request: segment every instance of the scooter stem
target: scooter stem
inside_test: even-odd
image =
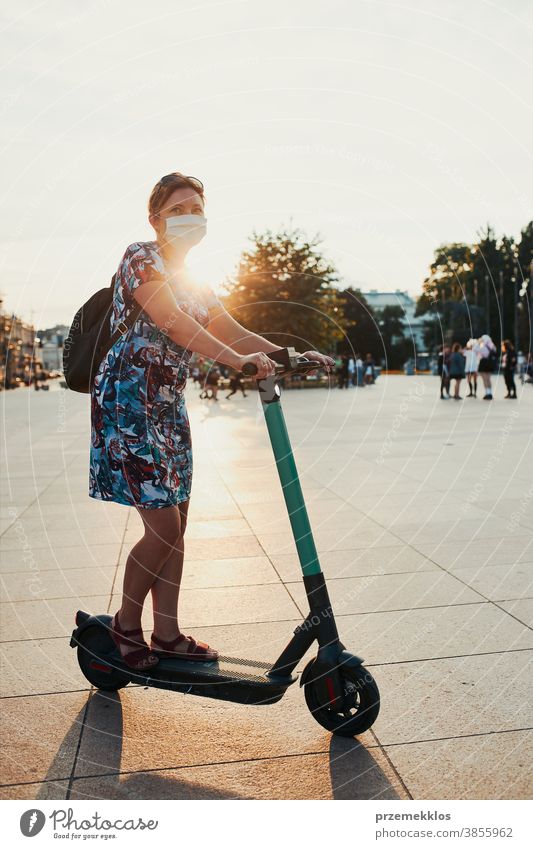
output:
[[[268,431],[288,512],[301,567],[304,576],[320,574],[321,570],[304,499],[280,401],[280,389],[275,376],[258,381],[258,386]]]

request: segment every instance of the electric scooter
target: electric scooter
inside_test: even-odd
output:
[[[309,614],[296,628],[286,647],[273,663],[223,656],[214,661],[194,661],[161,657],[156,666],[144,671],[133,670],[125,664],[110,634],[112,617],[106,614],[94,615],[78,610],[75,617],[76,626],[70,640],[70,646],[76,648],[81,671],[90,683],[101,690],[115,691],[131,683],[250,705],[272,705],[282,698],[288,687],[296,682],[295,668],[314,642],[318,644],[317,654],[305,667],[300,678],[307,706],[318,723],[334,734],[351,737],[361,734],[370,728],[378,716],[380,705],[379,689],[372,676],[363,666],[362,658],[347,651],[340,640],[325,581],[320,565],[280,402],[282,379],[292,375],[304,375],[321,368],[321,364],[297,355],[293,348],[285,348],[267,355],[278,364],[273,375],[256,381],[298,554],[309,605]],[[251,377],[257,370],[254,364],[248,364],[242,372]]]

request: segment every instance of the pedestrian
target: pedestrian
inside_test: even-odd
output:
[[[349,357],[347,364],[347,381],[349,387],[354,385],[355,361],[353,357]]]
[[[348,358],[342,354],[340,364],[336,369],[338,381],[338,388],[348,388]]]
[[[371,353],[367,353],[364,364],[364,381],[366,385],[373,385],[375,382],[375,364]]]
[[[524,377],[527,363],[525,355],[522,351],[518,351],[517,358],[517,370],[520,382],[523,384],[524,382]]]
[[[206,396],[211,400],[218,401],[218,392],[220,376],[220,371],[217,366],[212,366],[209,370],[206,379],[205,388],[206,386],[206,393],[209,392],[210,394]]]
[[[110,331],[121,330],[125,318],[138,305],[141,309],[131,328],[121,334],[100,363],[91,390],[91,427],[89,493],[92,498],[136,508],[142,520],[144,532],[128,554],[122,588],[121,605],[111,619],[109,633],[124,661],[130,668],[143,671],[158,664],[161,656],[192,661],[216,661],[219,652],[179,630],[178,605],[183,565],[184,539],[192,481],[192,442],[184,395],[192,352],[223,363],[240,372],[247,363],[257,367],[256,379],[264,379],[275,373],[276,363],[268,356],[280,347],[243,327],[228,313],[211,288],[192,281],[184,258],[206,233],[204,185],[195,178],[175,172],[160,179],[153,189],[148,203],[149,221],[155,232],[154,240],[131,243],[126,249],[115,276]],[[150,645],[143,639],[142,608],[151,591],[154,627]],[[310,350],[303,355],[330,368],[333,360]]]
[[[515,381],[514,377],[517,364],[517,355],[513,343],[508,339],[503,342],[501,347],[503,355],[502,362],[504,378],[507,390],[507,394],[503,397],[507,399],[517,398]]]
[[[455,380],[454,394],[453,396],[454,400],[463,400],[459,393],[461,381],[465,376],[465,358],[462,353],[460,344],[457,342],[453,344],[449,367],[450,381]]]
[[[440,398],[447,401],[450,397],[449,389],[450,385],[450,379],[449,366],[451,353],[449,345],[443,345],[438,355],[438,365],[437,370],[440,377]]]
[[[236,372],[230,376],[230,387],[231,391],[226,395],[226,399],[230,399],[239,389],[244,397],[247,397],[242,380],[241,374]]]
[[[192,367],[191,372],[191,376],[193,381],[193,385],[200,383],[200,369],[197,363]]]
[[[465,372],[469,390],[467,397],[477,397],[477,383],[478,357],[476,349],[476,340],[471,338],[466,344],[465,359]]]
[[[533,383],[533,356],[530,351],[527,356],[526,365],[525,363],[524,382],[527,383]]]
[[[360,353],[358,353],[355,360],[356,372],[356,384],[359,388],[364,386],[364,370],[363,361]]]
[[[478,372],[481,376],[484,385],[485,393],[483,400],[493,400],[491,376],[496,369],[498,364],[498,357],[496,347],[488,334],[484,334],[479,340],[477,349],[479,356]]]

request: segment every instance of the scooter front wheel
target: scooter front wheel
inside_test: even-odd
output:
[[[329,731],[337,735],[347,737],[353,737],[363,733],[371,727],[379,714],[380,704],[380,696],[378,686],[370,673],[363,666],[353,667],[343,666],[338,670],[342,680],[344,695],[342,707],[330,708],[321,704],[316,682],[311,680],[304,684],[304,694],[308,708],[317,722]]]
[[[116,661],[111,656],[114,650],[114,644],[107,630],[100,626],[90,626],[84,631],[77,649],[78,663],[83,674],[91,684],[101,690],[114,691],[127,686],[130,682],[130,677],[116,665]]]

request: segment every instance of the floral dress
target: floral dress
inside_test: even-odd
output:
[[[119,339],[101,362],[91,390],[91,431],[89,495],[96,499],[149,508],[165,508],[190,498],[192,475],[192,448],[189,422],[184,397],[191,351],[175,344],[143,310],[132,328]],[[156,241],[132,243],[125,251],[116,274],[110,332],[137,304],[132,292],[144,282],[154,280],[170,280],[171,276],[165,265]],[[192,288],[172,281],[172,289],[178,306],[204,326],[209,322],[209,310],[221,304],[208,286]]]

